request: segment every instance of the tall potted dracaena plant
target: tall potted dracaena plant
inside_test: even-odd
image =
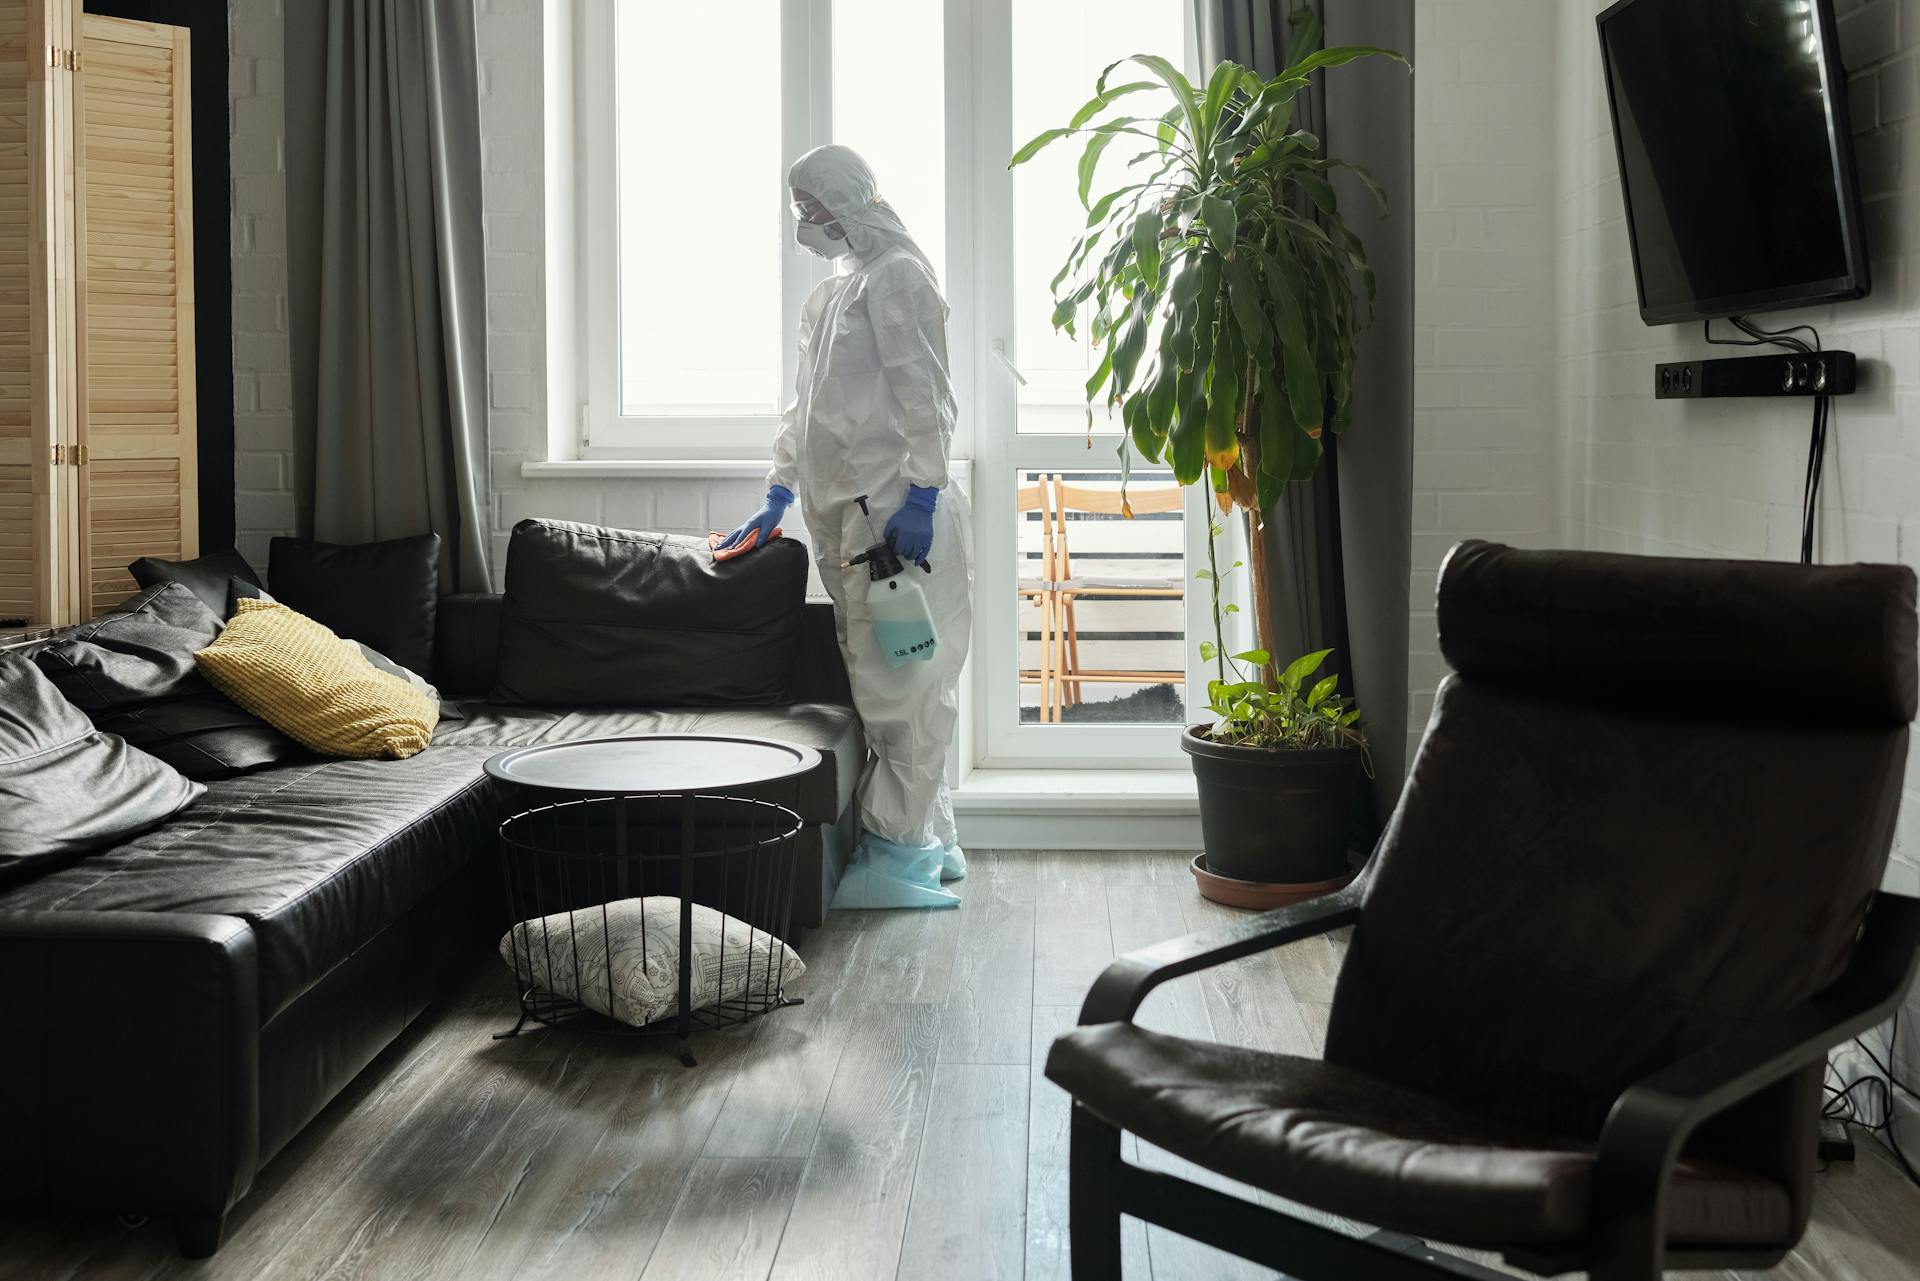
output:
[[[1294,15],[1293,63],[1271,79],[1224,61],[1198,89],[1167,59],[1140,53],[1104,70],[1091,97],[1065,125],[1042,132],[1013,155],[1009,168],[1070,137],[1082,140],[1077,190],[1088,219],[1052,283],[1055,326],[1074,334],[1083,326],[1102,355],[1086,386],[1089,410],[1119,414],[1127,432],[1119,451],[1123,478],[1134,454],[1171,468],[1179,484],[1209,483],[1221,513],[1247,519],[1258,649],[1229,654],[1220,581],[1239,567],[1216,564],[1217,523],[1210,521],[1208,570],[1216,636],[1200,648],[1217,673],[1208,688],[1215,724],[1189,727],[1182,738],[1199,780],[1207,869],[1234,880],[1298,885],[1330,881],[1345,870],[1347,820],[1367,744],[1358,714],[1330,676],[1307,684],[1327,652],[1276,665],[1261,523],[1290,483],[1311,478],[1320,463],[1324,431],[1340,432],[1350,421],[1356,339],[1369,316],[1376,283],[1361,240],[1347,225],[1328,173],[1352,171],[1386,215],[1386,193],[1363,167],[1326,155],[1317,137],[1294,123],[1296,100],[1315,72],[1368,57],[1405,58],[1372,45],[1321,48],[1319,19],[1306,9]],[[1115,142],[1136,146],[1120,186],[1095,193],[1102,157]],[[1116,77],[1121,67],[1139,68],[1143,79]]]

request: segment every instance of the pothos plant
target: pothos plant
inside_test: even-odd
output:
[[[1251,523],[1252,583],[1261,649],[1230,657],[1218,639],[1223,629],[1217,565],[1200,576],[1213,580],[1216,639],[1206,657],[1217,664],[1215,691],[1253,686],[1283,694],[1284,676],[1270,661],[1273,630],[1268,614],[1262,521],[1289,482],[1311,478],[1322,457],[1324,430],[1340,431],[1350,422],[1355,341],[1370,314],[1376,283],[1360,237],[1348,227],[1327,174],[1343,167],[1354,174],[1386,215],[1386,194],[1364,167],[1326,155],[1317,136],[1294,123],[1296,100],[1315,72],[1368,57],[1405,58],[1374,45],[1322,48],[1319,17],[1305,8],[1292,18],[1294,62],[1269,80],[1231,61],[1221,62],[1199,90],[1166,58],[1139,53],[1105,68],[1090,98],[1065,125],[1044,131],[1012,155],[1010,169],[1069,136],[1083,138],[1077,190],[1088,219],[1052,282],[1054,326],[1075,335],[1082,324],[1103,356],[1086,384],[1090,430],[1095,407],[1119,413],[1127,431],[1119,450],[1124,489],[1133,451],[1151,463],[1169,465],[1180,485],[1209,480],[1221,512],[1244,511]],[[1094,195],[1101,158],[1118,139],[1145,145],[1124,165],[1122,186]],[[1121,104],[1139,94],[1171,96],[1173,105],[1156,114],[1128,114]],[[1258,669],[1259,681],[1236,680],[1235,658]],[[1116,82],[1114,72],[1129,64],[1149,78]],[[1219,526],[1209,523],[1210,560]]]

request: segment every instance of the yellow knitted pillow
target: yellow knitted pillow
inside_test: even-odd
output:
[[[196,653],[197,664],[213,685],[243,707],[308,748],[324,754],[343,757],[403,759],[427,747],[439,716],[437,703],[397,676],[375,669],[352,644],[319,623],[277,602],[244,597],[236,602],[237,612],[211,646]]]

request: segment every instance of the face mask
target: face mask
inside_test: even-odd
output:
[[[796,243],[816,256],[825,259],[832,259],[840,257],[847,253],[850,247],[844,236],[836,237],[830,232],[828,224],[803,222],[796,224],[794,235]]]

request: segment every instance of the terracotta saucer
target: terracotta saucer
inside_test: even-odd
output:
[[[1205,854],[1201,852],[1192,859],[1191,868],[1201,894],[1207,899],[1230,907],[1265,910],[1282,907],[1337,891],[1351,882],[1355,875],[1351,872],[1329,880],[1300,883],[1263,883],[1239,880],[1214,873],[1204,865]]]

